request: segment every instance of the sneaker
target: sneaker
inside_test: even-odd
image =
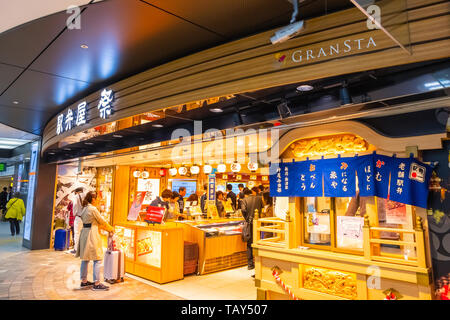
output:
[[[80,285],[80,287],[81,289],[90,287],[94,285],[94,283],[92,282],[86,281],[88,282],[84,283],[82,282]]]
[[[71,250],[70,253],[72,254],[76,254],[76,250]]]
[[[253,278],[255,278],[255,275],[250,276]]]
[[[92,290],[97,291],[105,291],[109,290],[109,287],[104,285],[105,284],[100,283],[99,285],[94,285],[92,289]]]
[[[255,267],[256,266],[248,266],[248,270],[253,270]]]

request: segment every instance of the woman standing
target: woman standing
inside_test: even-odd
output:
[[[22,221],[22,219],[25,214],[25,209],[23,200],[19,198],[21,194],[17,192],[8,202],[6,206],[6,210],[5,219],[9,220],[10,224],[10,230],[12,236],[20,234],[20,228],[19,221]]]
[[[83,224],[83,228],[81,231],[76,256],[82,259],[80,270],[81,288],[85,288],[93,286],[92,290],[109,290],[109,287],[100,283],[100,265],[103,258],[103,251],[101,238],[99,228],[106,230],[112,235],[114,229],[102,218],[97,208],[95,207],[97,196],[95,192],[89,192],[83,201],[83,210],[81,216]],[[93,277],[94,283],[87,281],[87,271],[88,265],[91,260],[93,261]]]

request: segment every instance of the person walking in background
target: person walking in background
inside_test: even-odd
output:
[[[97,194],[89,191],[82,203],[83,209],[81,216],[83,227],[81,231],[77,249],[76,252],[76,257],[80,257],[82,261],[80,268],[81,288],[86,288],[91,287],[95,291],[100,290],[109,290],[109,287],[101,283],[100,282],[100,267],[103,256],[103,250],[101,237],[99,229],[104,229],[112,236],[114,228],[105,221],[96,207],[97,201]],[[88,281],[87,280],[87,269],[90,261],[93,261],[93,283]]]
[[[25,214],[25,208],[24,203],[22,199],[20,199],[20,193],[15,193],[12,197],[8,202],[6,206],[6,212],[5,217],[10,223],[10,230],[12,236],[20,234],[20,226],[19,224]]]
[[[74,219],[73,223],[74,245],[74,249],[71,253],[75,253],[77,249],[80,235],[83,225],[81,217],[82,212],[83,208],[82,203],[83,203],[82,196],[84,189],[81,187],[74,190],[73,209],[72,207]]]
[[[242,202],[242,206],[241,208],[243,216],[245,220],[250,226],[250,234],[253,235],[253,221],[256,208],[260,214],[263,207],[262,197],[256,195],[256,190],[253,190],[259,188],[254,187],[251,191],[248,188],[244,189],[245,198]],[[252,247],[253,237],[251,236],[247,243],[247,247],[248,269],[250,270],[254,269],[254,263]]]
[[[4,187],[2,192],[0,194],[0,210],[2,214],[4,213],[6,209],[6,205],[8,201],[8,194],[7,189],[8,188]]]

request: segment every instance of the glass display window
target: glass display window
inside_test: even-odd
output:
[[[331,202],[331,198],[327,197],[306,197],[304,200],[304,243],[312,245],[327,246],[331,246],[331,213],[332,209]]]

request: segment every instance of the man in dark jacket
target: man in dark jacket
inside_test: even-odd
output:
[[[233,210],[236,210],[236,198],[237,198],[236,194],[232,191],[233,187],[231,184],[227,184],[227,192],[226,199],[227,201],[230,197],[231,201]]]
[[[183,213],[184,207],[184,197],[186,194],[186,188],[184,187],[180,187],[178,192],[180,196],[178,202],[179,202],[180,212],[181,213]]]
[[[201,209],[202,213],[207,213],[207,208],[206,203],[207,199],[208,185],[206,184],[204,184],[203,189],[203,193],[200,199],[200,201]]]
[[[245,196],[243,190],[244,192],[244,186],[241,182],[240,184],[238,184],[239,191],[237,203],[237,209],[241,209],[241,203]]]
[[[257,208],[259,215],[263,207],[262,197],[257,196],[252,194],[252,192],[248,189],[244,190],[245,197],[242,202],[242,206],[241,208],[243,216],[246,222],[250,224],[250,234],[253,235],[253,221],[255,210]],[[247,242],[247,247],[248,269],[250,270],[254,269],[254,264],[252,248],[253,236]]]
[[[0,194],[0,210],[4,210],[6,209],[6,205],[8,201],[8,196],[7,189],[8,188],[4,187],[2,192]]]

